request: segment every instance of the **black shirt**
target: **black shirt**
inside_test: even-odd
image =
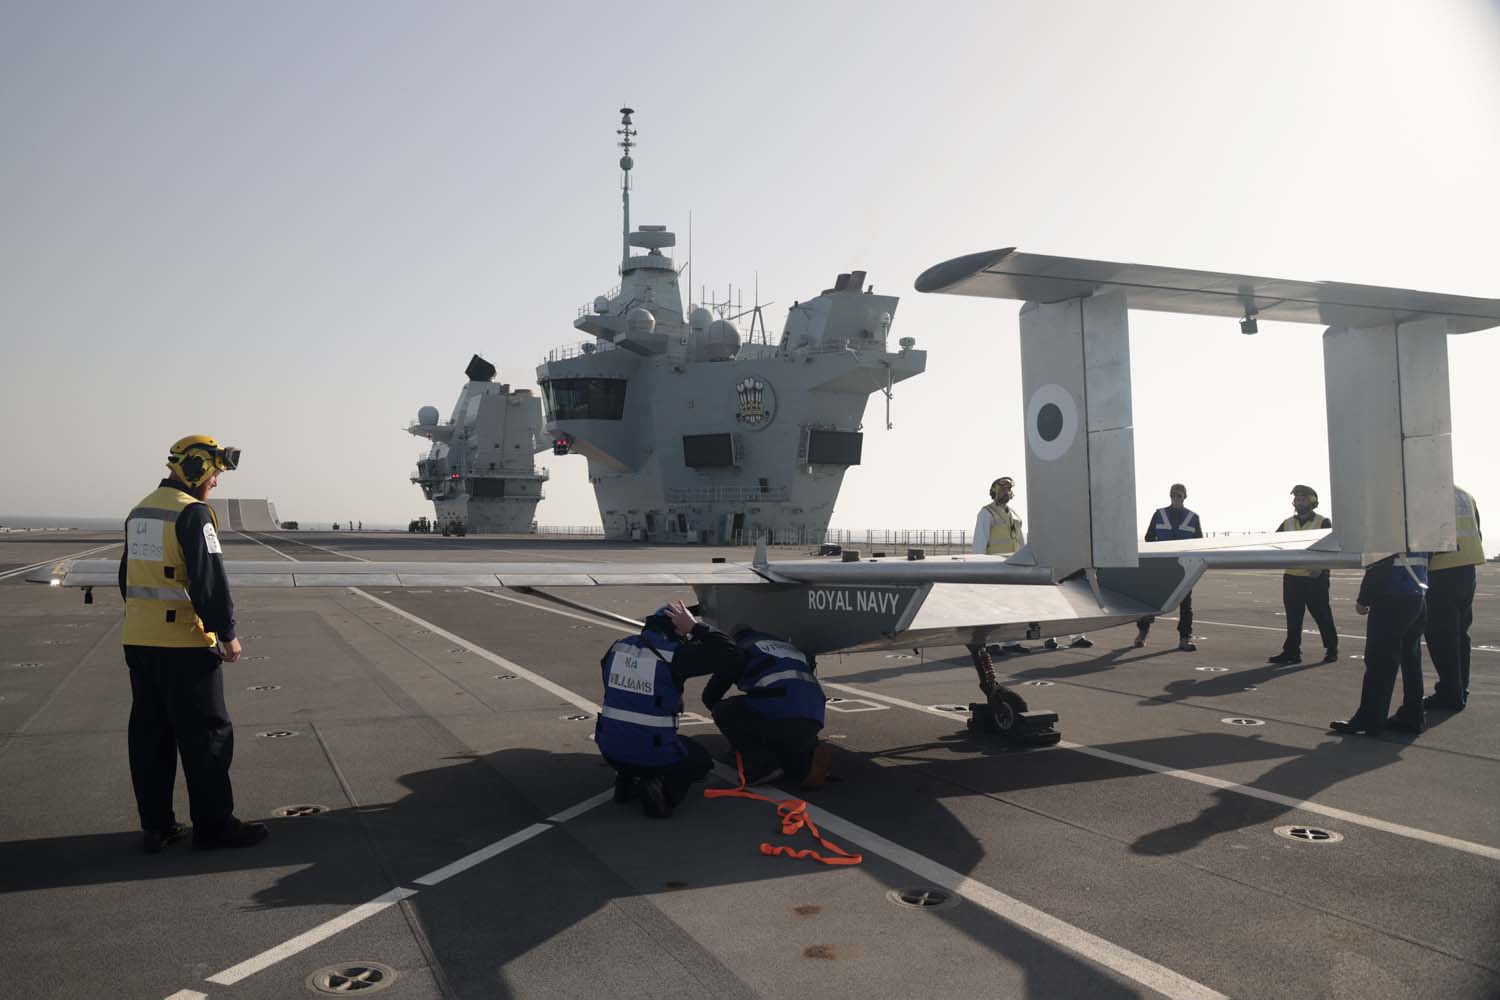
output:
[[[175,530],[187,570],[185,586],[196,614],[203,621],[205,630],[216,633],[219,640],[227,643],[235,638],[234,606],[221,553],[210,551],[204,528],[213,523],[210,506],[202,501],[185,507],[176,519]],[[122,553],[118,574],[121,597],[125,596],[127,554]],[[160,481],[159,486],[182,490],[182,484],[171,478]]]

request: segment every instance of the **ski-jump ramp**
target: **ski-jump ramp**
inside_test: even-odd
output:
[[[265,499],[209,498],[209,502],[213,509],[221,528],[231,530],[258,531],[281,531],[274,504]]]

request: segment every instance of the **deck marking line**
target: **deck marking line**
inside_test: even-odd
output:
[[[876,854],[933,884],[952,891],[1008,923],[1171,998],[1183,1000],[1227,1000],[1225,995],[1023,902],[817,806],[808,805],[808,814],[819,826],[870,853]],[[716,762],[715,774],[730,785],[738,784],[738,775],[726,765]],[[794,797],[773,787],[760,787],[757,792],[779,801]]]
[[[538,686],[571,704],[594,715],[598,714],[600,706],[545,678],[482,647],[375,596],[358,587],[352,587],[350,591],[393,613],[421,626],[484,659],[530,681]]]
[[[328,921],[207,979],[211,983],[229,986],[284,959],[304,950],[364,920],[381,912],[400,901],[416,894],[416,890],[395,888]]]
[[[591,624],[598,625],[604,624],[607,620],[596,616],[590,616],[562,609],[554,604],[533,603],[511,595],[474,587],[464,587],[465,590],[488,597],[517,604],[537,610],[548,611],[566,617]],[[628,632],[619,622],[608,622],[609,626]]]
[[[176,992],[166,997],[165,1000],[207,1000],[207,994],[192,990],[184,989]]]
[[[1247,796],[1344,821],[1349,823],[1456,850],[1500,862],[1500,848],[1449,836],[1293,797],[1215,777],[1186,769],[1175,768],[1085,745],[1063,740],[1054,746],[1145,771]],[[953,720],[953,715],[912,702],[848,685],[824,681],[822,686],[855,694],[859,697],[875,700]]]
[[[546,822],[562,824],[612,799],[614,792],[611,788],[559,812],[547,818]]]
[[[1200,624],[1268,631],[1280,633],[1285,633],[1284,627],[1274,627],[1206,620],[1194,616],[1194,626]],[[1336,633],[1340,639],[1364,640],[1367,636]],[[1166,622],[1174,622],[1179,620],[1175,617],[1157,616],[1159,620]],[[1318,634],[1315,629],[1303,629],[1303,635],[1314,635]],[[1495,651],[1475,645],[1473,650],[1490,653]]]
[[[416,884],[430,887],[440,883],[553,828],[553,824],[535,823],[534,824],[490,844],[412,881]]]
[[[0,580],[8,579],[42,567],[85,556],[118,546],[123,545],[123,542],[115,542],[89,549],[84,551],[45,560],[0,574]]]
[[[238,531],[237,533],[264,547],[269,549],[284,559],[294,562],[298,561],[293,557],[263,541],[243,531]]]

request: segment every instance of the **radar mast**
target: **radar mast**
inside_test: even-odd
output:
[[[630,152],[634,144],[634,138],[637,133],[632,122],[633,109],[624,106],[620,111],[622,117],[621,127],[616,134],[622,137],[618,145],[624,151],[618,163],[622,171],[622,196],[623,216],[622,261],[628,261],[630,254],[630,172],[634,165]]]

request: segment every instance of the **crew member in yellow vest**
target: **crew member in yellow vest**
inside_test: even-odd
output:
[[[180,753],[188,791],[195,849],[248,846],[266,839],[265,824],[243,822],[235,817],[229,771],[233,753],[233,729],[225,704],[221,663],[239,660],[242,649],[235,632],[234,610],[212,508],[205,501],[221,473],[238,467],[239,449],[222,447],[211,437],[195,434],[172,444],[166,464],[171,474],[135,506],[126,520],[126,547],[119,567],[119,584],[125,607],[122,641],[133,693],[128,738],[131,773],[146,853],[155,853],[187,832],[176,820],[172,805],[177,758]]]
[[[1424,636],[1438,678],[1433,694],[1424,699],[1424,706],[1430,709],[1457,711],[1465,707],[1469,688],[1471,643],[1470,636],[1477,579],[1475,567],[1484,562],[1480,517],[1474,498],[1463,489],[1455,487],[1456,550],[1432,555],[1429,564],[1427,600],[1428,617]]]
[[[1289,569],[1284,572],[1282,587],[1286,629],[1286,638],[1281,652],[1268,658],[1269,663],[1281,665],[1301,663],[1301,646],[1304,612],[1311,614],[1318,627],[1326,651],[1321,663],[1332,663],[1338,659],[1338,638],[1330,606],[1330,574],[1328,569],[1312,570]],[[1313,530],[1331,527],[1331,520],[1314,512],[1319,502],[1317,492],[1306,485],[1293,486],[1292,495],[1294,514],[1282,521],[1277,531]]]
[[[971,551],[975,554],[1013,554],[1025,544],[1022,520],[1008,505],[1014,494],[1013,478],[1007,476],[993,480],[989,492],[991,502],[980,509],[977,518]],[[1030,648],[1018,642],[1013,641],[991,646],[992,655],[1031,652]],[[1094,643],[1085,635],[1070,635],[1070,646],[1077,648],[1091,647]],[[1050,637],[1044,644],[1049,649],[1059,648],[1056,639]]]

